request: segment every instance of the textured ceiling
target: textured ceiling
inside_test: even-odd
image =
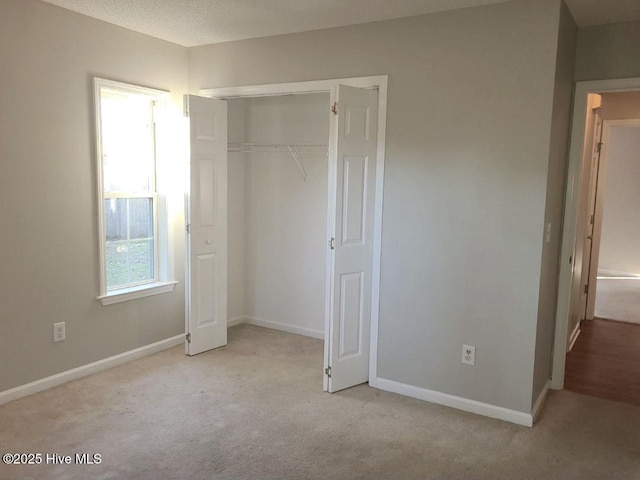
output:
[[[416,15],[425,13],[498,3],[506,0],[43,0],[49,3],[143,33],[186,46],[195,46],[251,38],[312,30]]]
[[[193,46],[362,23],[502,2],[506,0],[43,0],[49,3],[123,27],[186,46]],[[566,0],[577,22],[581,26],[640,19],[640,0]]]

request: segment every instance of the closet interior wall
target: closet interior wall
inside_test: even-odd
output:
[[[230,152],[228,156],[228,315],[230,321],[245,321],[322,338],[324,331],[328,162],[326,151],[300,154],[299,159],[306,172],[306,182],[289,150],[265,151],[258,148],[253,152]],[[230,144],[327,144],[329,136],[329,93],[234,99],[228,101],[228,140]]]

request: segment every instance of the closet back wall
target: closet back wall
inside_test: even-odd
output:
[[[328,159],[325,153],[304,154],[299,157],[307,175],[306,182],[289,151],[274,153],[229,153],[229,319],[242,317],[256,324],[281,328],[317,337],[323,337],[324,317],[326,250],[326,223],[328,176]],[[229,141],[233,143],[274,144],[327,144],[329,135],[329,94],[325,93],[229,100]]]

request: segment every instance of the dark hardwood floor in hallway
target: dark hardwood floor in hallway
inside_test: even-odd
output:
[[[575,392],[640,406],[640,325],[596,318],[582,323],[580,334],[572,350],[567,355],[565,375],[565,388]]]

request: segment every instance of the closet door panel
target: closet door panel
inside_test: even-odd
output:
[[[227,135],[227,104],[223,101],[187,95],[185,101],[188,106],[190,129],[190,189],[188,203],[186,317],[187,344],[186,349],[188,356],[225,345],[227,341]]]
[[[329,347],[329,358],[330,374],[327,379],[328,391],[333,392],[367,382],[369,371],[369,344],[371,313],[371,299],[373,264],[373,230],[377,141],[376,129],[378,96],[377,91],[339,85],[337,93],[337,118],[331,148],[335,163],[335,210],[334,214],[335,238],[330,290]]]
[[[363,245],[365,242],[366,222],[368,163],[368,157],[364,156],[349,156],[344,158],[344,175],[342,233],[342,245]]]

